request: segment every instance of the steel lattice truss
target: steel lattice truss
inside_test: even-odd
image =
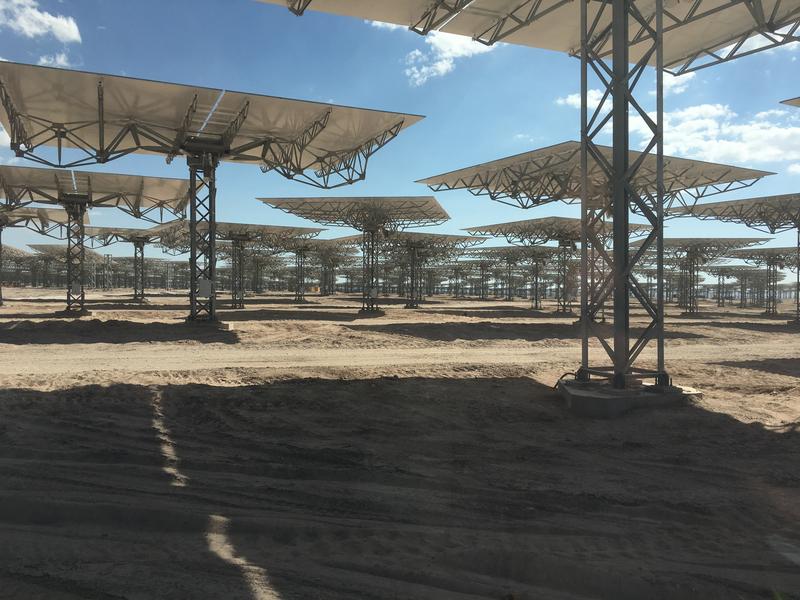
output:
[[[407,197],[293,198],[279,199],[259,198],[266,204],[297,216],[328,226],[339,226],[350,227],[359,231],[397,231],[412,227],[434,226],[444,223],[450,217],[433,196],[414,196]]]
[[[66,246],[59,244],[28,244],[28,247],[39,255],[49,258],[60,263],[67,263],[68,259]],[[89,263],[93,262],[100,263],[104,260],[101,254],[89,249],[85,249],[85,261]]]
[[[767,242],[771,238],[665,238],[663,242],[665,255],[673,260],[680,270],[681,290],[680,303],[690,315],[699,311],[696,290],[700,282],[700,272],[705,264],[725,256],[729,256],[734,249],[758,245]],[[633,247],[641,247],[641,243],[634,243]]]
[[[418,308],[424,293],[424,270],[431,263],[452,260],[462,255],[467,248],[481,243],[486,239],[473,236],[468,236],[432,233],[410,232],[405,231],[392,234],[388,238],[388,253],[396,255],[395,261],[406,266],[409,278],[409,284],[407,290],[407,308]]]
[[[90,246],[94,248],[103,247],[124,241],[134,245],[133,268],[134,293],[132,298],[136,303],[145,301],[146,266],[147,262],[144,255],[144,249],[147,244],[154,244],[161,240],[163,229],[159,226],[147,230],[130,228],[108,227],[84,227],[84,233],[90,240]]]
[[[169,163],[178,155],[186,156],[189,175],[190,270],[190,319],[215,321],[216,170],[221,160],[258,164],[264,172],[275,171],[287,178],[330,189],[364,179],[369,158],[406,128],[420,120],[420,116],[352,108],[243,93],[3,62],[0,66],[0,122],[10,135],[10,146],[16,155],[47,166],[66,167],[105,163],[133,153],[153,153],[163,155]]]
[[[751,228],[773,234],[794,229],[800,228],[800,194],[786,194],[738,200],[734,200],[697,204],[691,207],[673,209],[673,214],[681,216],[692,216],[702,219],[711,219],[727,222],[743,224]]]
[[[578,242],[581,238],[581,220],[567,217],[544,217],[542,218],[532,219],[467,228],[464,230],[476,235],[486,235],[505,238],[509,243],[536,246],[552,241],[563,242]],[[630,236],[642,236],[651,230],[645,225],[630,224]],[[612,224],[606,221],[598,231],[599,236],[604,237],[611,234],[613,230]]]
[[[434,197],[428,196],[408,197],[290,198],[282,199],[259,199],[266,204],[292,214],[326,225],[351,227],[361,232],[360,243],[362,254],[362,311],[373,312],[378,310],[377,275],[381,252],[387,236],[412,226],[431,226],[443,223],[450,217]]]
[[[757,266],[776,265],[781,269],[785,268],[793,270],[797,270],[797,247],[766,248],[741,248],[730,251],[725,256],[732,258],[739,259]]]
[[[573,3],[565,0],[389,0],[259,0],[266,3],[283,5],[298,15],[309,9],[406,26],[411,30],[423,35],[435,30],[467,36],[489,46],[501,42],[543,48],[574,54],[580,46],[580,31],[576,25],[576,11]],[[777,0],[694,0],[690,2],[672,4],[665,8],[663,30],[665,53],[663,66],[676,73],[694,71],[798,40],[797,31],[800,20],[800,9],[796,3]],[[655,58],[647,55],[647,37],[638,23],[631,23],[629,31],[631,59],[655,64]],[[590,18],[598,21],[601,28],[607,27],[609,16],[601,14],[592,4]],[[652,20],[652,3],[636,2],[645,19]],[[604,39],[597,50],[602,58],[611,54],[610,40]]]
[[[750,262],[766,265],[770,276],[767,286],[767,314],[777,314],[777,294],[778,270],[782,264],[800,264],[800,194],[786,194],[730,201],[698,204],[693,207],[676,210],[677,215],[690,215],[703,219],[710,219],[743,224],[751,228],[773,234],[794,229],[797,235],[797,243],[793,249],[753,249]],[[800,322],[800,269],[798,269],[796,279],[796,320]]]
[[[162,219],[165,212],[178,216],[185,210],[188,200],[189,182],[185,180],[51,169],[4,166],[0,168],[0,185],[6,207],[16,207],[39,203],[61,205],[65,210],[68,218],[65,224],[68,254],[67,269],[67,312],[83,313],[85,296],[84,287],[85,272],[83,263],[85,254],[84,241],[85,214],[87,210],[98,207],[116,207],[135,217],[153,221],[151,214],[156,212]]]
[[[427,185],[434,191],[465,189],[478,196],[488,196],[493,200],[527,209],[555,201],[578,203],[582,195],[581,146],[579,142],[571,141],[549,147],[427,178],[417,182]],[[664,197],[668,207],[675,205],[692,206],[698,199],[751,186],[760,179],[773,173],[715,163],[664,156]],[[590,189],[589,203],[596,208],[608,208],[610,201],[610,183],[603,163],[610,163],[612,148],[595,144],[596,153],[588,162],[588,178]],[[629,162],[641,163],[631,183],[642,193],[653,193],[657,185],[657,160],[655,155],[629,151]],[[601,118],[593,127],[603,127],[607,122],[607,118]]]
[[[248,162],[260,165],[266,171],[274,170],[286,177],[321,187],[333,187],[363,179],[369,157],[406,127],[420,120],[419,116],[367,110],[265,96],[92,73],[8,63],[0,64],[0,120],[11,137],[11,148],[18,155],[49,166],[68,167],[107,162],[135,152],[160,153],[170,161],[179,155],[214,154],[218,159]],[[44,151],[46,147],[55,147],[54,157]]]
[[[12,166],[0,166],[0,193],[5,207],[17,207],[37,203],[65,205],[70,204],[80,204],[88,209],[100,207],[115,207],[134,217],[156,222],[151,215],[158,212],[160,221],[165,213],[179,217],[185,211],[189,198],[189,181],[182,179],[122,175],[102,172],[98,173],[57,169],[48,169]]]
[[[50,237],[62,237],[58,232],[62,232],[70,219],[64,210],[23,207],[17,207],[0,211],[0,306],[3,306],[2,285],[2,279],[3,259],[8,257],[8,251],[17,249],[3,249],[2,234],[4,229],[8,227],[24,227]]]

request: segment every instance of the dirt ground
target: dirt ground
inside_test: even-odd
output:
[[[181,294],[152,294],[149,305],[132,305],[126,292],[89,296],[92,315],[76,320],[52,317],[63,305],[62,291],[6,289],[0,328],[0,599],[99,599],[547,599],[800,598],[800,331],[752,310],[704,305],[702,317],[688,319],[668,306],[667,366],[676,382],[701,389],[704,397],[680,407],[635,412],[611,421],[580,419],[567,412],[551,386],[579,364],[579,332],[573,317],[556,316],[551,305],[536,313],[523,301],[433,299],[414,312],[392,297],[380,316],[358,317],[358,299],[341,295],[297,305],[280,295],[247,298],[248,309],[231,311],[223,298],[220,314],[231,330],[183,323],[187,302]]]

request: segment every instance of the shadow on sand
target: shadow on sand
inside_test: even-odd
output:
[[[731,361],[716,362],[718,365],[730,367],[757,370],[787,376],[800,378],[800,359],[796,358],[772,358],[761,360]]]
[[[581,334],[580,325],[574,322],[566,323],[496,323],[485,322],[416,323],[398,323],[379,325],[355,325],[347,326],[357,331],[368,331],[386,334],[410,336],[438,342],[461,340],[469,341],[503,339],[508,340],[538,341],[547,339],[578,340]],[[667,331],[664,336],[668,339],[693,339],[705,337],[699,334],[676,331]],[[595,329],[606,337],[612,337],[611,325],[606,324],[597,324]],[[641,330],[632,327],[632,335],[638,334]]]
[[[364,380],[293,380],[237,387],[197,385],[82,387],[52,392],[17,389],[0,390],[0,485],[1,585],[13,597],[159,597],[167,589],[172,597],[253,599],[518,598],[789,598],[800,586],[800,571],[791,556],[800,539],[796,509],[800,494],[800,441],[799,434],[773,431],[694,406],[633,413],[614,421],[588,421],[569,417],[549,388],[529,378],[384,378]]]
[[[28,344],[81,344],[100,343],[121,344],[135,342],[157,342],[191,340],[207,343],[218,343],[233,344],[239,341],[238,334],[203,324],[153,322],[149,323],[115,320],[104,321],[86,318],[71,320],[53,318],[46,321],[37,322],[25,320],[8,322],[0,324],[0,343],[21,345]]]

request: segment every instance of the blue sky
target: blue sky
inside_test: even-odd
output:
[[[0,58],[19,62],[56,64],[85,70],[419,114],[427,116],[372,157],[366,181],[322,195],[409,195],[430,193],[417,179],[578,137],[579,113],[569,96],[579,91],[579,61],[550,51],[501,45],[488,50],[465,39],[442,35],[424,38],[401,28],[381,27],[362,21],[310,12],[300,19],[281,7],[243,0],[0,0]],[[668,153],[778,172],[750,189],[724,197],[732,198],[800,191],[800,110],[781,106],[778,101],[800,95],[800,48],[790,47],[761,53],[671,82],[665,101]],[[258,203],[254,197],[319,195],[318,190],[245,165],[224,164],[219,171],[218,220],[294,225],[302,221]],[[556,214],[577,217],[577,208],[556,204],[525,211],[457,191],[436,194],[453,219],[439,230],[456,233],[462,227]],[[107,165],[104,169],[123,173],[185,177],[185,161],[179,160],[168,166],[160,157],[128,157]],[[681,219],[670,221],[667,236],[719,235],[746,236],[754,234],[745,227]],[[91,212],[92,224],[137,226],[136,222],[114,209],[98,209]],[[10,229],[3,238],[16,247],[42,240],[35,233]],[[769,245],[792,245],[794,236],[784,233]],[[112,254],[129,255],[131,248],[123,244],[109,248]],[[5,140],[0,162],[13,161]],[[327,237],[347,231],[329,231]]]

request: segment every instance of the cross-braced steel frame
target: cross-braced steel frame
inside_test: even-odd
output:
[[[531,310],[541,310],[540,283],[542,261],[533,258],[531,265],[531,288],[530,292],[531,296]]]
[[[571,242],[565,242],[561,241],[559,245],[557,256],[556,298],[557,302],[557,306],[556,313],[568,314],[572,314],[572,304],[569,291],[569,273],[570,259],[574,250],[574,244]]]
[[[651,15],[643,15],[632,0],[602,0],[596,15],[590,19],[587,1],[580,2],[581,46],[581,169],[582,173],[581,234],[581,302],[582,356],[577,378],[586,382],[593,376],[609,379],[615,388],[626,388],[634,376],[653,377],[657,385],[670,385],[670,378],[664,367],[663,253],[663,66],[663,1],[656,0]],[[655,249],[657,280],[655,299],[641,286],[633,271],[648,249]],[[629,156],[630,142],[629,111],[642,120],[648,132],[643,152],[631,163]],[[632,210],[643,216],[652,229],[639,248],[631,254],[629,244],[629,218]],[[590,247],[594,247],[610,267],[609,273],[596,289],[590,290],[588,268]],[[656,69],[656,112],[650,114],[642,105],[650,90],[642,91],[641,78],[651,61]],[[595,325],[595,318],[608,300],[613,297],[613,339],[610,345]],[[597,202],[589,176],[590,162],[598,166],[609,184],[610,202]],[[632,344],[630,330],[631,296],[645,309],[650,321]],[[637,187],[634,183],[643,162],[652,151],[656,155],[655,188]],[[611,362],[611,368],[590,363],[589,343],[591,336],[599,341]],[[595,141],[609,122],[612,126],[613,148],[612,159],[608,162]],[[651,340],[656,344],[656,369],[646,369],[635,366],[636,361]],[[607,214],[613,217],[612,250],[610,256],[601,241],[602,217]],[[597,107],[589,109],[589,78],[594,78],[603,93]],[[631,65],[628,48],[635,42],[647,47],[640,59]],[[610,63],[602,51],[611,40]],[[601,20],[610,13],[609,25],[601,25]],[[635,24],[635,33],[632,37],[630,25]]]
[[[294,250],[295,258],[295,294],[294,301],[297,303],[301,303],[305,302],[306,282],[306,256],[307,252],[305,248],[298,248]]]
[[[112,265],[113,257],[109,254],[105,254],[103,258],[102,279],[102,289],[105,291],[109,290],[113,287],[112,276]]]
[[[4,306],[3,295],[3,248],[2,237],[4,226],[0,225],[0,306]]]
[[[245,239],[234,237],[231,240],[231,307],[234,309],[244,309],[245,278],[245,266],[244,251]]]
[[[134,260],[133,264],[134,276],[134,294],[133,296],[134,302],[144,302],[145,296],[146,277],[144,251],[145,243],[144,241],[137,240],[133,242],[134,250]]]
[[[210,152],[187,156],[190,185],[189,211],[190,259],[190,310],[189,321],[216,321],[216,291],[215,287],[216,261],[216,171],[219,158]]]
[[[418,247],[412,245],[408,250],[408,263],[409,283],[407,291],[407,302],[404,308],[415,309],[419,308],[422,300],[423,290],[423,264],[420,258]]]
[[[66,257],[67,283],[66,313],[78,315],[85,312],[85,293],[84,289],[85,271],[85,250],[84,219],[87,205],[83,199],[70,200],[65,197],[64,208],[68,217],[66,230],[67,238],[67,253]]]
[[[379,256],[378,239],[380,234],[374,230],[370,230],[362,232],[362,241],[361,245],[362,255],[362,304],[361,311],[366,312],[375,312],[379,310],[378,303],[378,262]]]
[[[24,114],[18,110],[5,83],[0,79],[0,103],[10,123],[10,145],[16,156],[50,167],[73,168],[91,164],[104,164],[133,153],[144,151],[164,154],[168,163],[181,153],[186,155],[190,173],[190,313],[188,319],[194,321],[216,321],[215,278],[216,269],[215,228],[216,169],[220,160],[224,158],[259,164],[263,172],[275,171],[287,178],[322,188],[332,188],[351,184],[364,179],[370,157],[398,135],[405,123],[402,118],[353,147],[339,150],[312,151],[312,144],[327,127],[331,112],[330,107],[313,118],[295,139],[286,139],[266,134],[258,140],[248,140],[237,146],[233,144],[249,113],[249,101],[245,102],[220,135],[192,130],[199,111],[197,94],[186,108],[184,119],[179,126],[158,126],[143,120],[132,119],[124,124],[105,117],[104,82],[97,82],[96,122],[58,123],[44,115]],[[84,139],[83,132],[92,126],[98,127],[98,142],[95,146]],[[300,15],[310,0],[292,0]],[[39,150],[55,145],[55,158]],[[304,155],[308,152],[314,156],[310,167]],[[77,156],[63,153],[66,148],[72,149]],[[26,129],[26,123],[33,125],[31,130]]]

